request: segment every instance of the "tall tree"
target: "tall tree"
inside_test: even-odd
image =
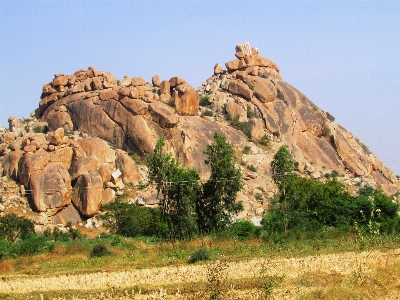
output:
[[[277,185],[279,190],[279,202],[283,207],[285,218],[284,222],[285,226],[285,233],[287,232],[289,223],[289,215],[290,205],[289,201],[295,197],[288,197],[287,191],[289,187],[294,186],[292,184],[296,176],[293,172],[294,168],[294,164],[290,157],[290,152],[286,145],[282,145],[276,153],[271,163],[272,175],[274,181]]]
[[[241,202],[236,201],[237,193],[242,189],[241,178],[241,171],[235,164],[235,159],[233,146],[225,140],[226,138],[215,133],[214,136],[215,142],[207,146],[207,148],[204,152],[208,159],[204,162],[210,165],[211,171],[211,176],[203,185],[202,190],[202,194],[198,200],[196,206],[197,217],[199,230],[203,233],[215,232],[224,228],[232,222],[232,214],[236,214],[243,210],[243,206]]]
[[[166,154],[163,149],[165,145],[164,138],[158,140],[153,153],[148,156],[147,161],[147,165],[149,169],[149,175],[150,181],[156,183],[157,193],[157,197],[160,202],[162,220],[167,223],[171,240],[180,239],[190,239],[194,237],[197,232],[197,226],[195,212],[195,203],[200,189],[197,181],[199,177],[197,171],[193,169],[181,167],[176,159],[170,153]]]

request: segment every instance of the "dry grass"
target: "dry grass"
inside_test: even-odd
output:
[[[40,293],[46,299],[209,299],[212,291],[218,295],[212,299],[380,299],[400,299],[400,249],[386,251],[378,251],[350,252],[287,258],[261,259],[253,259],[220,263],[226,267],[220,269],[216,263],[138,269],[126,268],[116,271],[82,272],[55,275],[15,276],[5,276],[0,282],[0,298],[9,299],[39,299]]]

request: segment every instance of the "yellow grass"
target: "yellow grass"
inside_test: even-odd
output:
[[[288,258],[279,257],[271,259],[252,259],[219,263],[227,267],[217,275],[221,280],[218,285],[210,280],[210,272],[215,275],[217,263],[213,262],[205,264],[171,266],[139,269],[127,268],[120,270],[62,274],[20,275],[3,276],[0,282],[0,299],[39,299],[41,293],[44,299],[209,299],[211,291],[216,291],[222,299],[267,299],[267,295],[272,299],[400,299],[400,249],[387,251],[377,250],[316,255]]]

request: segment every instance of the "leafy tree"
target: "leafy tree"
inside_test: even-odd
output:
[[[236,214],[243,210],[243,206],[241,202],[236,202],[236,195],[242,189],[241,178],[241,171],[235,164],[234,150],[232,145],[227,142],[225,137],[214,133],[215,142],[207,146],[207,148],[204,152],[208,159],[204,162],[210,165],[211,169],[211,176],[203,185],[201,195],[197,202],[196,208],[199,231],[203,233],[216,232],[223,229],[232,222],[232,218],[231,214]]]
[[[15,242],[18,238],[22,239],[26,239],[31,235],[35,233],[34,230],[34,223],[30,220],[24,217],[17,216],[16,214],[6,214],[0,218],[0,238],[11,242]]]
[[[287,192],[288,187],[292,186],[295,176],[293,173],[294,168],[294,164],[290,157],[290,153],[286,145],[282,145],[279,149],[275,155],[271,163],[272,175],[273,180],[277,185],[279,189],[279,196],[278,202],[283,206],[285,218],[285,222],[284,231],[287,232],[289,223],[289,211],[290,207],[289,200],[295,201],[294,197],[288,197]]]
[[[151,182],[156,182],[157,192],[157,196],[160,201],[161,213],[162,221],[167,223],[171,240],[180,239],[192,239],[195,235],[197,231],[197,226],[195,212],[195,204],[200,188],[197,182],[199,177],[197,171],[193,169],[181,167],[176,159],[170,154],[166,154],[163,149],[165,143],[163,137],[158,141],[152,154],[147,157],[147,165],[149,169],[149,177]]]
[[[158,236],[164,238],[167,234],[166,225],[160,222],[160,210],[143,207],[121,202],[115,202],[101,207],[104,210],[108,210],[110,213],[98,216],[103,220],[106,227],[110,229],[110,231],[127,237],[148,236]]]

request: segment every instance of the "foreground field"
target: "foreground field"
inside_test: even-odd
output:
[[[360,251],[314,255],[290,258],[279,257],[269,258],[245,259],[237,261],[228,261],[220,260],[202,264],[146,268],[141,269],[125,268],[120,270],[96,271],[85,272],[81,271],[60,273],[56,275],[5,275],[0,282],[0,299],[7,299],[202,299],[366,299],[400,299],[400,248],[386,251],[382,250]]]

